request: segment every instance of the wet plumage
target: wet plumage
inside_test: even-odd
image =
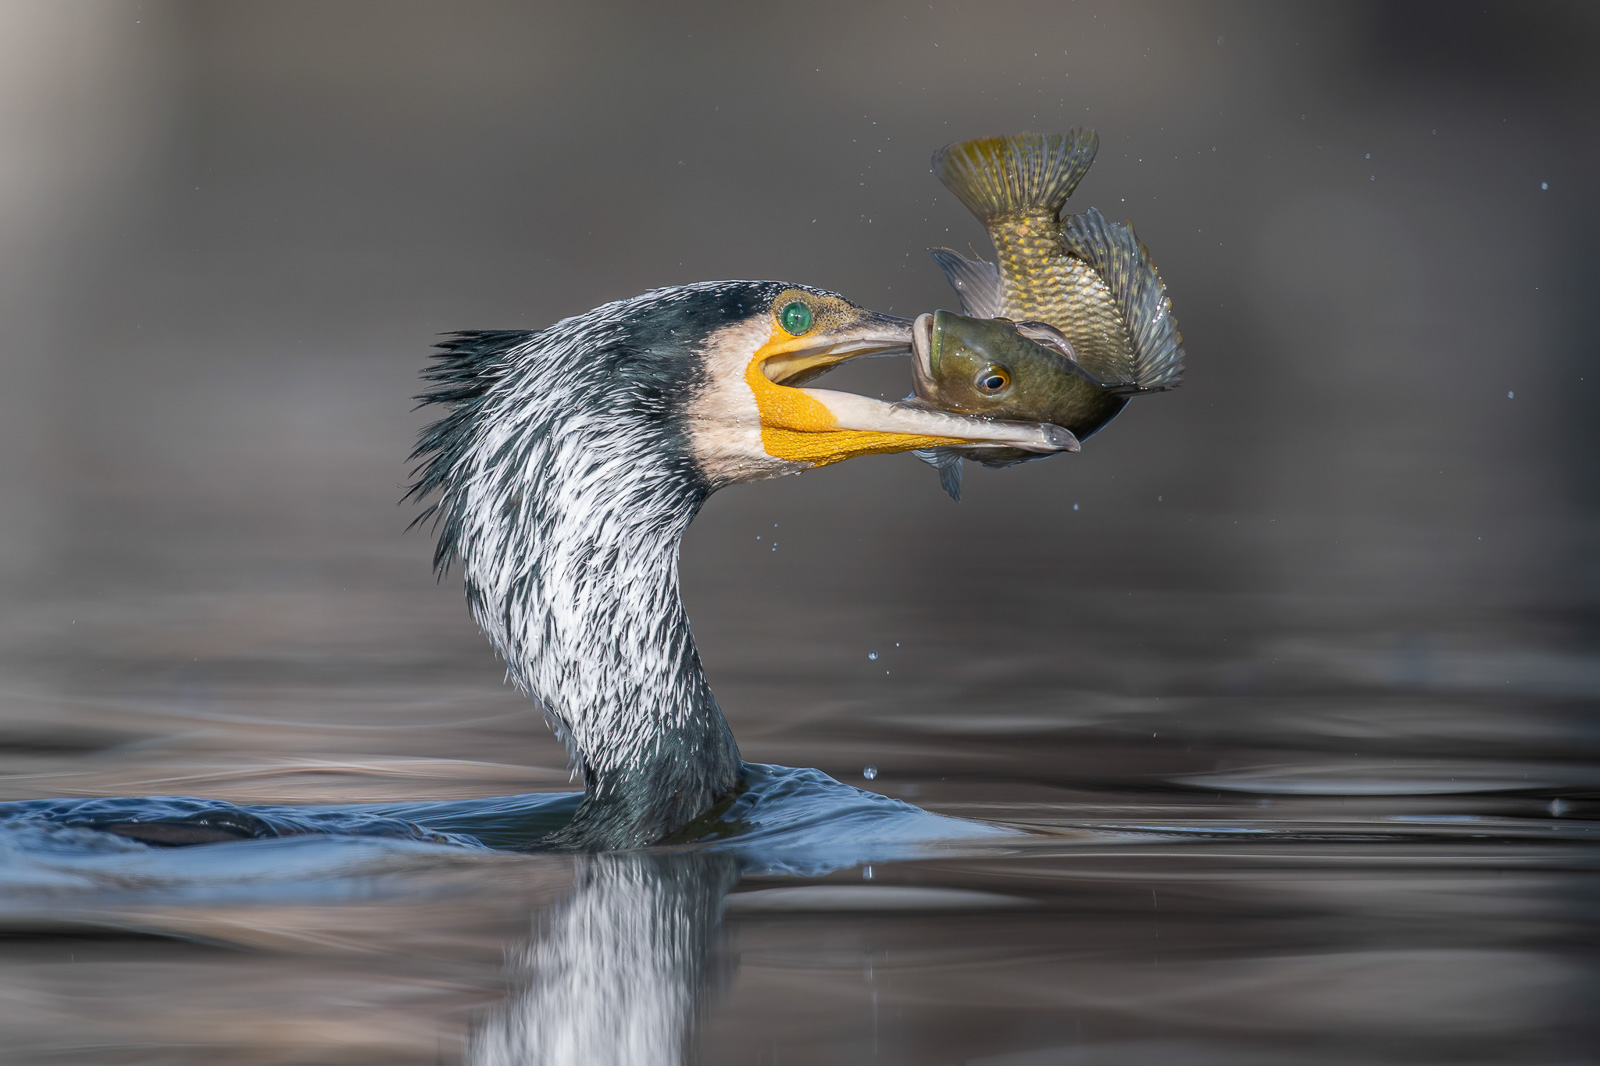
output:
[[[678,588],[678,541],[706,498],[718,488],[805,470],[862,455],[977,441],[1047,451],[1077,448],[1071,434],[1054,426],[984,419],[797,385],[852,357],[907,350],[910,322],[859,308],[833,292],[775,282],[715,282],[664,289],[594,309],[538,331],[462,332],[441,345],[423,402],[441,406],[446,414],[422,433],[413,497],[435,499],[423,516],[438,521],[437,568],[459,564],[472,614],[506,662],[510,679],[533,698],[571,750],[586,792],[573,822],[544,843],[597,850],[639,846],[665,840],[740,791],[743,772],[737,745],[703,673]]]

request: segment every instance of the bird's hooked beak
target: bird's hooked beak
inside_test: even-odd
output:
[[[1062,427],[1038,423],[1001,421],[952,413],[918,403],[887,403],[855,394],[797,386],[852,358],[905,353],[913,350],[913,330],[922,331],[920,350],[924,351],[932,317],[924,315],[915,322],[858,308],[841,299],[824,302],[811,293],[797,293],[792,301],[775,303],[771,334],[749,362],[746,378],[759,407],[763,448],[774,457],[814,465],[825,465],[860,455],[968,444],[995,444],[1042,453],[1079,450],[1076,438]],[[787,327],[783,315],[803,299],[810,310],[803,321],[810,327],[798,333]]]

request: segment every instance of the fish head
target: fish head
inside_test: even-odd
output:
[[[1053,424],[975,416],[935,405],[885,403],[864,396],[812,387],[805,383],[852,358],[903,353],[911,346],[911,322],[858,307],[837,294],[802,286],[771,287],[768,303],[711,334],[701,349],[709,387],[720,390],[697,406],[707,448],[734,449],[720,484],[833,463],[861,455],[961,445],[1005,446],[1042,454],[1078,450],[1072,432]],[[763,456],[753,458],[748,433],[757,429]]]
[[[1018,323],[1006,318],[975,318],[944,310],[920,316],[913,324],[913,378],[917,397],[938,407],[967,414],[1051,422],[1055,400],[1066,382],[1082,381],[1070,342],[1059,332],[1045,323]]]

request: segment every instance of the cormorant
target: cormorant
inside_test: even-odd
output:
[[[679,593],[677,563],[680,538],[709,494],[724,486],[792,473],[866,454],[985,442],[1044,452],[1076,450],[1077,440],[1057,426],[981,419],[797,385],[852,357],[910,350],[909,321],[859,308],[834,292],[777,282],[728,281],[667,288],[609,304],[538,331],[470,331],[450,334],[423,375],[432,385],[419,399],[449,412],[422,431],[409,499],[437,498],[418,519],[437,522],[436,572],[459,561],[472,614],[506,662],[510,679],[537,702],[581,769],[586,791],[573,821],[543,844],[592,850],[634,847],[662,841],[740,790],[741,760],[735,741],[705,678]]]

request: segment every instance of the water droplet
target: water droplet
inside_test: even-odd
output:
[[[1507,399],[1514,399],[1515,395],[1514,391],[1507,391]]]
[[[878,653],[874,651],[868,654],[868,659],[875,661],[878,657]]]
[[[873,868],[869,865],[864,867],[862,871],[862,876],[864,880],[871,880],[874,876]]]
[[[1565,813],[1569,806],[1562,798],[1556,798],[1551,800],[1548,808],[1552,816],[1558,817]]]
[[[1075,512],[1079,510],[1081,506],[1077,503],[1073,503],[1073,509]]]
[[[1541,182],[1540,186],[1541,190],[1549,190],[1549,182]]]
[[[1365,159],[1369,159],[1371,158],[1371,154],[1370,152],[1365,154]]]
[[[868,765],[863,768],[862,775],[866,780],[874,780],[878,774],[878,768],[874,765]]]

